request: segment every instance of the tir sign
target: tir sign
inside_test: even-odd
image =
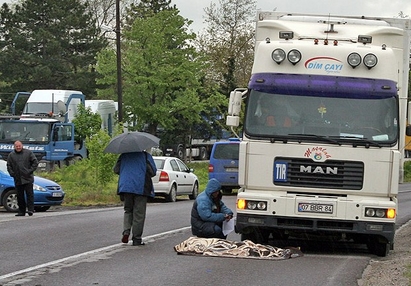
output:
[[[274,178],[274,182],[286,182],[287,180],[287,176],[288,164],[285,162],[274,162],[274,172],[273,176]]]

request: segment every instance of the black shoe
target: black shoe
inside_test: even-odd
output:
[[[142,241],[140,240],[139,240],[133,240],[133,244],[131,245],[136,246],[142,246],[146,244]]]
[[[25,216],[25,213],[18,213],[14,216]]]
[[[27,212],[29,216],[32,216],[34,212],[33,211],[29,211]]]

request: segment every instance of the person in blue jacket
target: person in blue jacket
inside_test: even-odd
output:
[[[152,172],[155,174],[157,170],[156,166],[151,154],[144,152],[133,152],[129,153],[122,153],[119,158],[113,171],[119,174],[118,190],[118,194],[124,197],[124,214],[122,243],[128,243],[130,234],[132,234],[133,245],[136,246],[145,244],[142,240],[142,236],[146,214],[147,197],[155,197],[154,190],[151,178],[153,175],[149,175],[147,171],[147,164],[151,164]]]
[[[225,239],[226,237],[222,231],[222,225],[223,221],[232,219],[234,213],[222,202],[221,185],[219,181],[213,178],[209,180],[205,189],[196,199],[193,205],[191,213],[191,226],[192,234],[204,238],[218,238]]]

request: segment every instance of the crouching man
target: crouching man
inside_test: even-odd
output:
[[[233,212],[226,206],[222,200],[221,185],[217,179],[210,179],[205,190],[197,197],[193,205],[191,213],[191,226],[192,234],[202,238],[218,238],[225,239],[226,237],[222,231],[222,225],[224,220],[229,221],[233,216]]]

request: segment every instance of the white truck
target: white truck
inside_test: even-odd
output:
[[[383,257],[393,248],[396,217],[398,209],[398,184],[402,181],[404,138],[406,126],[406,113],[410,48],[410,20],[343,16],[297,14],[257,11],[255,57],[248,89],[237,89],[230,94],[229,112],[226,120],[228,126],[238,126],[242,100],[246,98],[242,140],[239,153],[239,184],[241,188],[238,193],[236,228],[242,238],[264,243],[271,239],[287,240],[291,238],[318,239],[323,238],[350,241],[367,245],[371,252]]]

